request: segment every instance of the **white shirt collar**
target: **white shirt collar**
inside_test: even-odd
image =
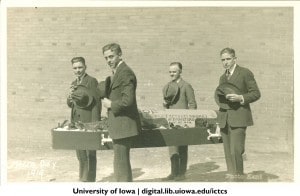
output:
[[[229,74],[232,75],[236,67],[236,64],[235,64],[230,68],[227,70],[231,73]]]
[[[123,63],[122,59],[114,69],[112,69],[114,75],[116,73],[117,69],[121,63]]]
[[[76,79],[78,83],[81,83],[83,78],[85,77],[86,73],[83,74],[83,75],[77,78]]]

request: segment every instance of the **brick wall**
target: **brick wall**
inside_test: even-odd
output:
[[[259,137],[263,143],[268,139],[275,144],[282,143],[284,148],[293,146],[293,8],[226,8],[192,7],[190,8],[8,8],[8,41],[8,135],[11,143],[19,136],[22,130],[22,137],[34,138],[33,134],[44,136],[40,140],[49,141],[49,131],[56,123],[70,117],[70,111],[65,102],[70,83],[73,79],[70,60],[73,56],[85,56],[88,67],[87,72],[101,81],[110,73],[103,58],[101,50],[102,46],[110,42],[119,42],[122,48],[124,60],[131,66],[136,73],[138,80],[137,94],[139,108],[161,108],[161,90],[164,84],[169,80],[168,69],[169,63],[173,61],[179,61],[183,63],[183,78],[191,83],[194,87],[199,109],[217,109],[213,96],[219,77],[223,72],[218,52],[223,48],[229,46],[236,49],[239,64],[252,70],[260,88],[262,95],[261,99],[252,105],[255,123],[254,127],[249,128],[250,137]]]

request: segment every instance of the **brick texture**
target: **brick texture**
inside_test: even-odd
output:
[[[269,139],[275,144],[283,144],[281,150],[289,150],[293,145],[293,9],[282,7],[273,8],[205,7],[175,8],[169,8],[8,8],[7,14],[8,24],[7,28],[8,36],[7,42],[8,60],[8,135],[12,141],[22,129],[26,137],[33,138],[32,134],[41,135],[46,132],[58,122],[70,117],[70,110],[66,104],[66,98],[69,86],[73,78],[70,61],[73,56],[84,56],[88,67],[87,72],[102,82],[110,72],[103,59],[101,47],[110,42],[116,42],[121,45],[123,52],[123,58],[134,70],[138,79],[138,104],[140,108],[162,108],[162,86],[169,81],[168,68],[170,62],[179,61],[183,63],[183,78],[192,84],[195,90],[199,109],[217,109],[214,99],[214,91],[218,83],[219,77],[223,71],[218,52],[223,48],[228,46],[236,49],[239,64],[248,68],[254,73],[262,94],[261,100],[252,104],[255,126],[249,128],[249,137],[260,137],[259,142],[265,142]],[[50,140],[42,137],[40,141]],[[40,129],[32,131],[36,126]]]

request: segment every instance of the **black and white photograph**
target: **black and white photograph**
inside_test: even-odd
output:
[[[220,4],[178,1],[173,5],[171,1],[141,2],[116,2],[96,1],[49,5],[36,3],[11,5],[7,4],[1,11],[5,11],[5,22],[0,26],[5,29],[5,48],[1,46],[1,70],[7,72],[1,75],[1,186],[17,183],[26,184],[46,183],[53,185],[68,183],[93,186],[126,182],[139,185],[149,183],[163,186],[188,187],[193,184],[207,183],[221,189],[231,184],[235,186],[281,183],[295,184],[297,178],[296,163],[295,115],[296,61],[295,45],[296,29],[295,21],[299,21],[299,4],[279,2],[245,4],[239,1],[231,4],[223,0]],[[216,194],[208,190],[205,194]],[[75,194],[71,187],[68,192]]]

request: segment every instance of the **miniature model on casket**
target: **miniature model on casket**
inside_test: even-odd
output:
[[[222,142],[217,122],[217,112],[213,110],[196,110],[174,109],[157,111],[151,110],[140,110],[140,116],[142,127],[141,134],[137,137],[133,147],[135,148],[156,147],[179,145],[190,145],[213,144]],[[88,123],[84,123],[78,122],[74,123],[70,123],[66,120],[55,128],[51,130],[52,138],[52,147],[55,149],[84,149],[95,150],[112,149],[112,141],[108,133],[107,117],[103,117],[100,121]]]

